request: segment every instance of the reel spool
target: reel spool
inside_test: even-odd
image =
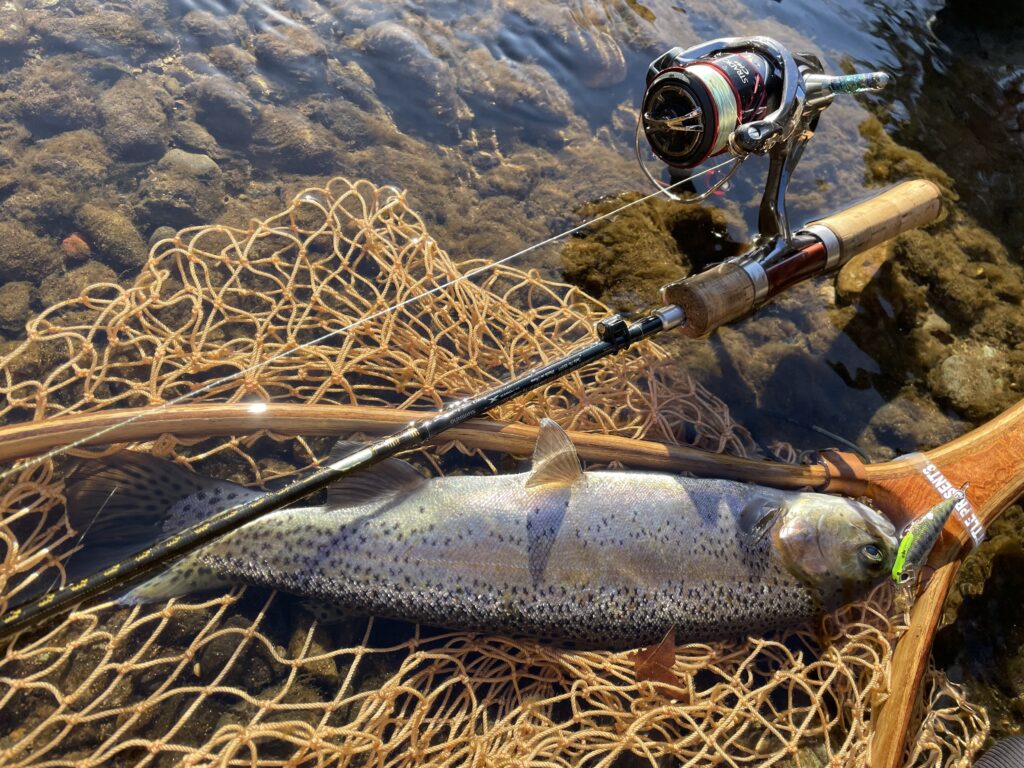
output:
[[[641,110],[643,132],[655,155],[672,168],[689,169],[729,149],[729,137],[738,125],[762,119],[779,105],[782,81],[782,69],[767,57],[751,50],[723,55],[678,66],[671,64],[649,79]]]
[[[673,171],[691,169],[711,158],[728,152],[736,160],[726,173],[702,194],[684,199],[694,201],[703,199],[727,183],[744,159],[752,154],[769,154],[771,162],[759,218],[759,244],[792,239],[783,201],[789,178],[824,108],[832,101],[834,94],[878,90],[887,84],[889,77],[881,72],[842,76],[824,75],[822,62],[812,54],[794,54],[776,41],[765,37],[717,39],[688,49],[673,48],[653,61],[647,73],[647,85],[636,127],[635,147],[639,164],[651,182],[665,191],[666,185],[653,177],[641,155],[641,135],[645,138],[653,154]],[[683,199],[666,191],[673,199]]]

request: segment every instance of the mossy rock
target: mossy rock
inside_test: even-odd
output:
[[[727,215],[718,208],[652,199],[628,208],[614,217],[591,226],[580,236],[567,242],[562,251],[562,269],[566,280],[620,309],[631,309],[658,301],[660,287],[739,252],[739,243],[729,240]],[[583,220],[606,214],[641,197],[636,192],[585,205],[578,213]]]
[[[869,274],[847,274],[840,282],[843,298],[855,307],[845,330],[883,369],[875,384],[890,398],[898,394],[929,397],[975,423],[980,423],[1015,403],[1024,389],[1024,270],[1012,261],[1004,245],[959,208],[950,177],[920,154],[894,143],[877,119],[871,116],[859,129],[868,142],[867,167],[868,183],[889,184],[907,177],[928,178],[941,187],[948,216],[938,224],[905,233],[889,243],[882,254],[875,253]],[[850,270],[865,266],[859,261]]]

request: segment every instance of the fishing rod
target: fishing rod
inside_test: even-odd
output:
[[[72,606],[125,587],[223,535],[321,489],[350,474],[420,445],[441,433],[580,368],[672,328],[696,339],[755,310],[780,292],[804,280],[836,270],[852,256],[900,233],[936,220],[940,211],[939,188],[927,181],[907,182],[791,233],[785,206],[785,193],[791,174],[822,113],[836,94],[883,88],[887,79],[883,72],[830,78],[813,55],[793,54],[772,39],[758,37],[719,39],[685,51],[675,47],[652,63],[638,123],[654,152],[675,173],[727,152],[734,160],[734,167],[696,200],[721,187],[747,156],[768,154],[770,165],[759,215],[759,233],[750,252],[662,288],[665,305],[633,322],[615,314],[596,323],[596,340],[552,362],[447,408],[324,466],[278,490],[227,509],[99,572],[11,609],[0,618],[0,640],[69,610]],[[680,182],[656,183],[667,193]]]

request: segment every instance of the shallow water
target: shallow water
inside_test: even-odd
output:
[[[864,101],[839,101],[827,111],[791,186],[790,211],[795,223],[808,220],[865,195],[880,176],[868,158],[878,141],[859,129],[876,112],[890,134],[951,176],[966,211],[995,236],[997,245],[965,245],[968,256],[1006,247],[987,323],[1020,309],[1020,128],[1024,62],[996,23],[965,27],[964,11],[931,1],[797,2],[519,2],[167,2],[109,3],[0,0],[0,226],[0,282],[5,283],[0,331],[13,344],[27,314],[79,291],[84,281],[133,280],[151,243],[173,228],[215,222],[235,224],[278,210],[293,192],[337,174],[405,188],[436,240],[456,259],[504,257],[581,221],[584,205],[616,195],[649,191],[632,155],[633,126],[648,61],[669,47],[726,35],[763,34],[822,56],[830,72],[850,61],[860,70],[884,69],[896,75],[893,89]],[[938,330],[918,341],[884,290],[872,302],[847,299],[838,311],[832,280],[818,280],[705,342],[674,345],[679,364],[721,397],[766,453],[777,440],[801,450],[853,443],[874,459],[943,443],[1016,399],[1014,377],[992,368],[1009,383],[983,399],[970,376],[929,378],[955,346],[968,367],[985,344],[1002,360],[1022,339],[969,329],[972,307],[940,312]],[[713,204],[726,212],[722,243],[746,241],[753,230],[764,163],[754,159]],[[558,245],[525,256],[515,264],[557,277],[566,270]],[[604,296],[613,305],[636,309],[653,300],[643,289]],[[681,242],[683,253],[707,252],[707,243]]]

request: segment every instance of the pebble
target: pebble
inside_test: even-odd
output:
[[[67,263],[75,263],[87,260],[91,253],[90,245],[77,233],[73,233],[63,239],[61,247],[66,259]]]

